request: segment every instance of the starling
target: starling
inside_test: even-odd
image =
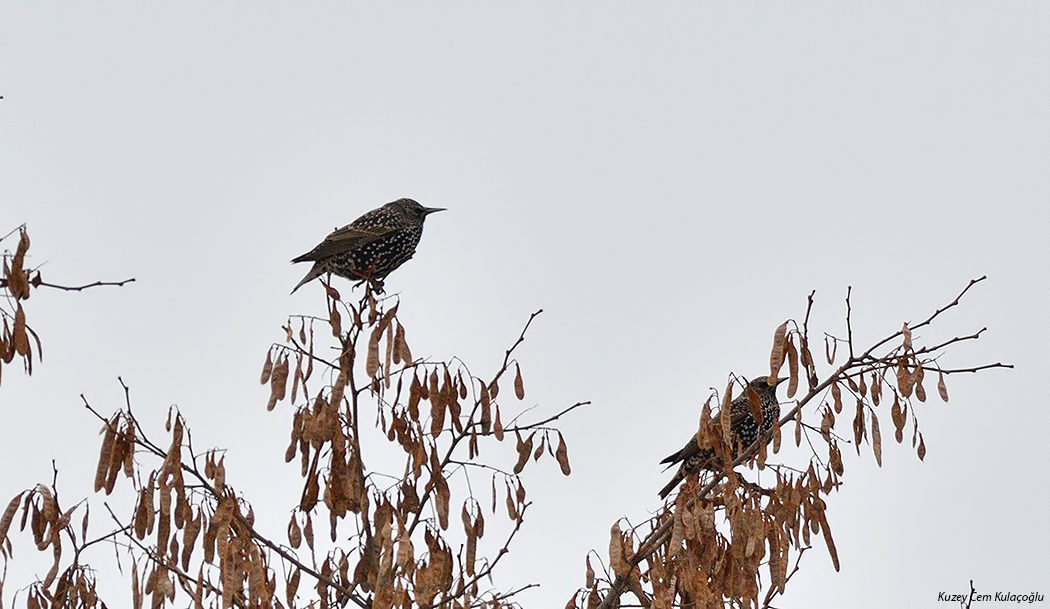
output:
[[[366,213],[349,224],[332,232],[318,245],[307,253],[292,259],[293,263],[312,261],[314,266],[295,287],[292,293],[306,283],[325,273],[331,273],[355,281],[371,281],[381,288],[383,278],[411,258],[420,239],[425,218],[429,214],[445,210],[442,208],[428,208],[411,199],[402,198]]]
[[[731,441],[739,450],[746,449],[754,443],[761,432],[771,429],[778,421],[780,414],[780,408],[776,395],[776,387],[787,378],[780,378],[771,383],[768,376],[760,376],[750,382],[749,387],[757,393],[762,409],[761,429],[752,412],[746,391],[730,403],[730,419]],[[720,470],[720,465],[716,460],[714,451],[710,449],[701,450],[694,435],[682,448],[661,461],[669,467],[677,463],[682,463],[674,477],[659,493],[661,498],[666,498],[685,477],[702,469]]]

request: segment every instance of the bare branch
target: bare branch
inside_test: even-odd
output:
[[[39,286],[62,290],[65,291],[80,291],[94,287],[111,286],[120,287],[128,283],[135,282],[135,278],[130,278],[116,282],[109,282],[97,281],[92,283],[79,286],[64,286],[41,281]]]

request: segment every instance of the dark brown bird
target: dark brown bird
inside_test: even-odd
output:
[[[293,288],[292,293],[306,283],[325,273],[331,273],[355,281],[371,281],[381,289],[383,280],[387,275],[411,258],[421,237],[424,221],[427,215],[444,210],[444,208],[426,208],[412,199],[402,198],[366,213],[349,224],[332,232],[318,245],[307,253],[292,259],[293,263],[313,261],[313,266],[303,279]]]
[[[787,378],[771,379],[766,376],[759,376],[748,384],[758,395],[762,410],[761,426],[753,415],[746,391],[730,403],[730,424],[731,442],[741,449],[746,449],[754,443],[760,434],[775,425],[780,415],[780,408],[776,395],[776,387]],[[716,462],[714,450],[708,449],[701,450],[694,435],[682,448],[661,461],[669,467],[677,463],[681,463],[674,477],[659,493],[661,498],[666,498],[686,476],[702,469],[720,469],[720,464]]]

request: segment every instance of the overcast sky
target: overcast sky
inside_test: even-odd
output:
[[[639,523],[662,505],[655,494],[668,478],[656,462],[686,441],[711,387],[724,387],[728,374],[763,374],[775,326],[804,314],[807,294],[816,289],[813,332],[842,335],[845,290],[852,285],[854,336],[864,345],[946,305],[974,276],[990,277],[922,338],[943,339],[989,327],[982,339],[948,353],[942,366],[1011,362],[1017,368],[949,378],[950,404],[930,400],[918,410],[928,454],[920,464],[910,446],[887,442],[882,468],[845,446],[845,486],[828,504],[843,570],[836,575],[819,539],[779,605],[786,607],[937,607],[940,591],[1037,591],[1048,595],[1047,462],[1050,278],[1050,8],[1040,3],[470,3],[8,2],[0,10],[0,234],[27,222],[33,242],[28,265],[40,266],[45,280],[65,285],[135,277],[135,284],[76,293],[37,291],[25,307],[45,350],[30,379],[5,366],[0,394],[0,502],[50,476],[54,458],[67,506],[90,491],[100,426],[81,406],[80,393],[105,413],[123,405],[118,375],[130,386],[138,417],[160,437],[167,407],[175,403],[189,419],[197,446],[228,446],[229,475],[278,535],[298,495],[297,466],[283,464],[290,408],[267,413],[258,370],[289,314],[323,314],[323,291],[316,283],[288,296],[306,269],[288,261],[369,209],[403,196],[449,211],[430,217],[416,256],[386,282],[402,299],[400,314],[415,356],[464,359],[476,375],[489,376],[533,310],[543,308],[519,354],[530,406],[546,414],[583,399],[594,403],[563,422],[574,473],[565,479],[551,460],[530,466],[524,475],[533,504],[496,586],[542,583],[520,599],[529,608],[560,607],[583,580],[586,551],[606,553],[609,526],[621,515]],[[16,538],[16,559],[28,560],[32,544]]]

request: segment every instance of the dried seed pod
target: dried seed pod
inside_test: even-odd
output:
[[[515,395],[519,401],[524,399],[525,395],[525,391],[521,374],[520,368],[517,363],[515,363],[516,375],[515,373],[514,383]]]
[[[769,376],[772,380],[778,378],[779,372],[784,362],[787,325],[786,321],[776,328],[774,335],[773,344],[770,356],[770,371]]]
[[[570,475],[571,471],[567,454],[567,447],[560,430],[558,433],[559,442],[555,454],[557,460],[563,474],[567,476]]]
[[[272,350],[268,350],[266,360],[263,367],[260,380],[260,384],[265,384],[269,381],[272,370],[273,365],[272,360]]]
[[[789,381],[787,391],[787,397],[791,398],[796,394],[799,382],[799,359],[797,351],[791,340],[787,340],[785,348],[789,367]]]

